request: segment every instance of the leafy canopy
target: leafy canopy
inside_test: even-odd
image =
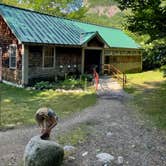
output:
[[[117,0],[119,4],[120,9],[124,10],[125,9],[131,9],[131,14],[127,16],[127,22],[126,26],[130,31],[139,33],[140,34],[147,34],[150,36],[150,40],[148,41],[152,41],[158,39],[164,38],[165,41],[166,35],[166,20],[165,22],[166,16],[166,0]]]
[[[67,8],[69,4],[74,3],[74,0],[40,0],[0,0],[0,3],[2,3],[19,7],[21,7],[34,10],[40,12],[49,14],[54,15],[61,16],[74,19],[79,19],[85,17],[85,15],[87,11],[86,7],[82,7],[77,10],[70,13],[64,12],[62,12],[62,10]]]

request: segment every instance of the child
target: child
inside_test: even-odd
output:
[[[99,78],[98,72],[97,74],[95,67],[94,69],[93,67],[93,75],[95,86],[95,90],[98,90]]]
[[[35,115],[35,118],[38,124],[41,128],[41,134],[42,132],[41,139],[48,139],[50,135],[50,133],[53,127],[54,128],[57,124],[58,118],[52,109],[45,107],[38,109]]]

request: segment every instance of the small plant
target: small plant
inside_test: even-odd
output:
[[[166,77],[166,65],[164,65],[160,67],[160,69],[163,73],[163,77]]]
[[[71,79],[67,79],[61,82],[60,83],[60,87],[62,87],[64,89],[72,89],[83,88],[83,81],[81,80]]]
[[[93,80],[93,76],[90,74],[83,74],[79,77],[81,77],[81,80],[85,81],[86,78],[88,82],[89,80],[89,82]]]
[[[37,83],[36,83],[34,87],[36,88],[34,89],[41,90],[45,89],[49,89],[53,88],[53,85],[47,81],[42,81]]]

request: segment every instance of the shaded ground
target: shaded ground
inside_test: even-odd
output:
[[[129,100],[133,99],[126,94],[125,94],[118,84],[114,80],[112,85],[109,83],[113,81],[110,79],[102,79],[100,82],[101,84],[98,92],[97,93],[99,97],[97,104],[84,110],[80,113],[77,113],[67,119],[60,121],[59,124],[52,135],[56,137],[60,134],[64,133],[68,131],[75,126],[82,124],[86,125],[89,131],[89,133],[86,141],[78,143],[76,147],[76,153],[72,155],[75,158],[72,160],[65,159],[64,166],[102,166],[102,162],[97,161],[96,155],[100,152],[108,153],[114,156],[115,160],[107,165],[117,165],[116,162],[118,156],[123,156],[124,160],[124,165],[135,166],[162,166],[166,165],[166,137],[165,133],[162,133],[156,129],[149,126],[141,119],[139,114],[135,111],[128,107],[126,104]],[[38,129],[35,127],[31,127],[27,128],[23,128],[11,130],[4,132],[0,132],[0,166],[11,165],[16,166],[20,165],[24,148],[30,138],[38,133]],[[88,154],[84,156],[81,155],[85,152],[88,152]]]

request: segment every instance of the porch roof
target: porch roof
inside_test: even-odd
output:
[[[122,31],[122,30],[114,28],[101,26],[72,20],[62,18],[45,14],[40,13],[33,11],[19,8],[2,4],[0,4],[0,13],[11,30],[16,37],[23,43],[38,43],[42,44],[43,43],[47,44],[72,45],[81,46],[87,42],[88,42],[91,37],[98,34],[105,44],[106,43],[109,47],[126,48],[140,48],[140,46],[131,38]]]

